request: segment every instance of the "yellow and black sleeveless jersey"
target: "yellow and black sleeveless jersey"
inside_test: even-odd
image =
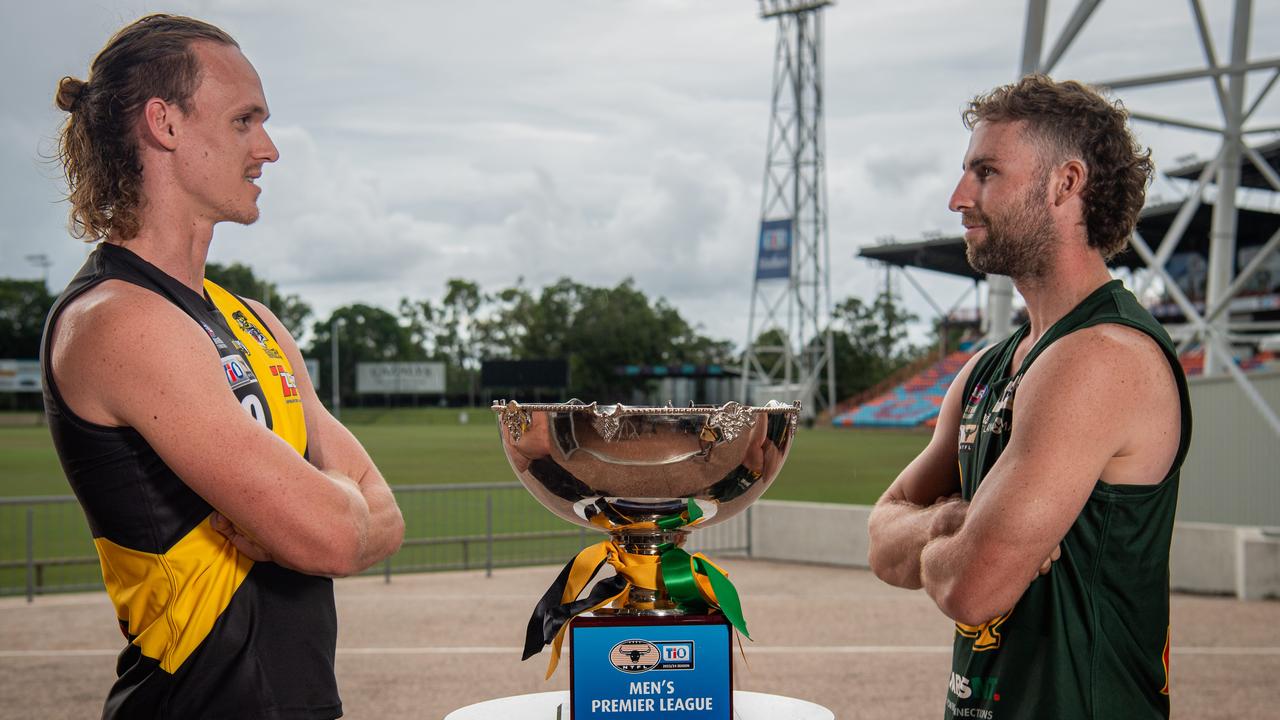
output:
[[[50,329],[66,304],[105,279],[121,280],[146,288],[173,302],[202,327],[217,351],[228,387],[247,411],[306,457],[306,428],[291,365],[262,320],[236,296],[207,281],[203,297],[123,247],[101,243],[52,307],[42,343],[42,367],[47,418],[65,473],[86,514],[101,563],[104,582],[128,643],[117,661],[117,679],[106,701],[103,718],[333,718],[342,715],[333,669],[337,622],[331,581],[245,558],[210,523],[212,508],[167,466],[133,428],[100,426],[78,417],[65,405],[49,371]],[[119,353],[148,352],[122,339]],[[225,437],[226,453],[237,453],[236,437]]]

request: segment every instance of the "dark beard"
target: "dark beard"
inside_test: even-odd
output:
[[[1038,183],[1027,191],[1017,204],[1005,214],[995,217],[976,211],[970,217],[976,216],[986,228],[986,238],[979,243],[966,243],[966,258],[974,269],[987,274],[1005,275],[1012,278],[1039,279],[1047,274],[1050,257],[1057,240],[1057,235],[1046,207],[1047,193],[1042,183]]]

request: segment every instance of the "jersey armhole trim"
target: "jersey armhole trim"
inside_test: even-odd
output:
[[[138,436],[136,429],[127,425],[113,426],[96,423],[83,418],[72,409],[63,397],[53,376],[52,361],[52,351],[56,326],[67,306],[105,281],[112,280],[122,281],[146,290],[151,290],[122,276],[107,274],[99,277],[77,289],[71,294],[60,299],[49,319],[41,349],[43,356],[48,361],[41,363],[42,382],[45,382],[52,398],[57,405],[56,411],[73,424],[84,430],[99,433],[124,434]]]

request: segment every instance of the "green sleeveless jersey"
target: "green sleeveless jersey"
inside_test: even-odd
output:
[[[980,358],[966,384],[959,432],[959,459],[963,499],[971,500],[1015,431],[1013,400],[1024,374],[1046,347],[1071,332],[1105,323],[1123,324],[1148,334],[1163,350],[1178,384],[1181,408],[1181,436],[1176,457],[1166,477],[1154,485],[1110,485],[1097,481],[1086,504],[1061,543],[1062,554],[1049,573],[1034,580],[1012,610],[979,626],[957,625],[945,717],[995,720],[1087,718],[1163,718],[1169,715],[1169,550],[1176,506],[1179,471],[1190,441],[1191,413],[1185,378],[1168,334],[1116,279],[1100,287],[1050,328],[1025,357],[1020,368],[1011,368],[1016,348],[1030,330],[1025,325]]]

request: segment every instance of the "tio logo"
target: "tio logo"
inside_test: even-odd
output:
[[[1000,697],[996,690],[998,677],[979,677],[967,678],[952,672],[949,687],[950,691],[959,699],[967,699],[975,696],[980,699],[999,701]]]
[[[658,643],[660,654],[659,662],[656,669],[663,670],[692,670],[694,666],[694,659],[695,651],[693,641],[667,641]]]
[[[691,658],[691,646],[684,644],[665,644],[661,646],[663,662],[688,662]]]

